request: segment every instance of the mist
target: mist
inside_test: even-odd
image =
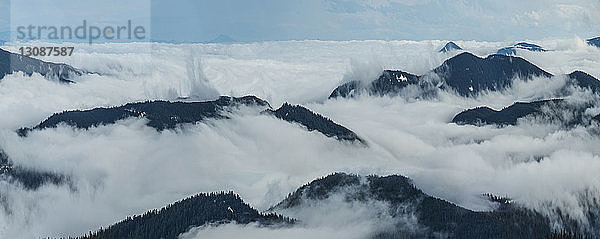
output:
[[[565,73],[581,70],[600,78],[600,50],[583,44],[580,38],[536,42],[553,51],[547,52],[519,52],[521,56],[557,76],[550,78],[517,79],[512,87],[501,92],[486,92],[474,98],[465,98],[441,90],[433,99],[418,99],[409,94],[379,97],[363,95],[350,99],[326,99],[337,84],[352,79],[366,80],[382,69],[398,69],[417,74],[423,74],[459,52],[445,54],[437,52],[446,41],[362,41],[340,42],[301,41],[221,45],[217,44],[198,44],[180,45],[148,43],[77,46],[77,57],[63,59],[73,66],[98,73],[75,78],[76,84],[68,85],[46,80],[40,75],[11,74],[0,81],[0,146],[16,165],[70,175],[75,191],[66,186],[47,185],[33,192],[1,180],[2,197],[6,198],[6,210],[0,210],[0,237],[46,237],[75,236],[110,225],[128,216],[163,206],[199,192],[233,190],[252,206],[263,211],[276,204],[301,185],[334,172],[387,175],[398,174],[410,177],[423,192],[473,210],[491,210],[490,203],[480,196],[485,192],[509,197],[518,204],[549,216],[558,208],[585,224],[591,201],[600,197],[600,139],[597,125],[563,128],[553,123],[524,119],[515,126],[461,126],[449,123],[454,115],[466,109],[484,105],[498,110],[517,101],[529,101],[564,96]],[[32,132],[26,137],[17,137],[16,129],[35,125],[53,113],[71,109],[87,109],[155,99],[174,100],[187,97],[196,100],[213,99],[219,95],[241,96],[251,94],[269,101],[274,108],[285,102],[301,104],[356,132],[370,147],[363,147],[333,139],[245,107],[231,113],[229,119],[215,119],[160,132],[145,125],[145,119],[129,119],[110,125],[81,130],[65,126]],[[333,199],[325,203],[286,213],[301,220],[301,226],[277,230],[250,225],[205,226],[188,232],[183,238],[217,238],[248,233],[249,237],[282,237],[294,236],[323,238],[327,235],[352,238],[363,238],[379,230],[386,216],[374,215],[381,203],[349,204]],[[513,43],[456,41],[465,50],[483,57]],[[598,102],[598,96],[582,89],[568,88],[566,99],[573,102]],[[589,114],[600,111],[594,107]],[[329,217],[321,218],[323,210]]]

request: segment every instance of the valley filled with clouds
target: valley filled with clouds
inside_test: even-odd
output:
[[[593,91],[567,85],[566,75],[578,69],[600,78],[600,49],[589,45],[579,38],[535,42],[550,51],[544,52],[518,51],[518,55],[555,76],[517,77],[509,88],[499,91],[485,91],[469,98],[439,88],[432,97],[422,97],[419,89],[410,87],[396,94],[380,96],[363,94],[350,98],[327,99],[337,86],[350,81],[372,82],[386,69],[397,69],[414,74],[425,74],[461,52],[439,53],[446,41],[299,41],[234,44],[184,44],[138,43],[78,45],[76,57],[62,58],[69,65],[94,73],[73,77],[74,84],[63,84],[35,73],[30,76],[19,72],[5,76],[0,82],[0,147],[15,166],[67,176],[68,183],[47,183],[33,190],[11,180],[1,180],[0,237],[57,237],[78,236],[201,192],[233,191],[259,211],[266,211],[305,183],[336,172],[364,175],[402,175],[412,179],[414,185],[425,193],[474,211],[492,211],[498,206],[482,195],[489,194],[509,198],[514,204],[548,217],[554,229],[560,229],[565,217],[577,222],[582,231],[597,233],[599,229],[590,214],[598,212],[597,200],[600,195],[600,169],[598,125],[593,123],[566,128],[555,122],[531,118],[520,119],[518,124],[500,127],[493,125],[476,126],[451,123],[453,117],[464,110],[484,106],[499,110],[514,103],[556,98],[593,104],[585,114],[600,115],[599,98]],[[25,137],[17,134],[17,129],[35,126],[55,113],[121,105],[149,100],[204,101],[217,99],[221,95],[239,97],[250,95],[266,100],[274,110],[284,103],[299,104],[355,132],[366,144],[338,140],[261,112],[266,108],[251,105],[241,106],[224,113],[226,118],[213,118],[161,131],[148,126],[148,118],[135,117],[85,129],[76,129],[64,123],[54,128],[32,131]],[[300,226],[278,229],[249,225],[206,226],[193,229],[182,238],[228,237],[241,233],[263,237],[307,237],[326,238],[332,235],[363,238],[399,223],[418,231],[421,225],[407,213],[404,217],[386,215],[386,202],[376,200],[352,203],[341,198],[331,197],[323,202],[276,212],[301,221]],[[514,42],[456,41],[466,51],[483,58]],[[15,51],[15,46],[9,44],[2,49]]]

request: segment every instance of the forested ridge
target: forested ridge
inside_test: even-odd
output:
[[[16,183],[20,185],[24,188],[28,190],[35,190],[47,183],[58,185],[65,184],[70,182],[70,178],[65,175],[52,172],[42,171],[35,169],[26,168],[21,166],[15,165],[11,161],[4,151],[0,149],[0,180],[5,180],[9,182]]]
[[[261,213],[247,204],[236,194],[232,192],[216,192],[214,193],[201,193],[169,205],[161,209],[157,209],[149,211],[143,214],[130,217],[107,228],[92,232],[76,239],[130,239],[177,238],[180,234],[188,231],[193,228],[209,224],[216,224],[233,223],[242,224],[257,223],[263,226],[284,226],[293,224],[295,220],[272,213],[267,214]]]
[[[377,232],[372,238],[429,238],[443,235],[449,238],[531,238],[542,237],[552,233],[549,220],[537,213],[512,204],[505,200],[496,200],[499,206],[496,210],[488,212],[477,212],[466,209],[444,200],[427,195],[413,185],[411,180],[404,176],[394,175],[382,177],[374,175],[363,177],[357,175],[341,173],[337,173],[315,180],[301,187],[270,210],[275,212],[291,208],[303,207],[307,200],[321,201],[339,193],[347,201],[365,201],[374,200],[389,203],[389,213],[394,217],[402,218],[408,215],[416,215],[418,220],[419,228],[411,228],[410,230],[399,225],[396,229]]]
[[[297,123],[306,127],[310,132],[315,130],[322,133],[328,137],[333,137],[339,140],[354,141],[365,143],[358,135],[347,128],[338,124],[327,118],[308,109],[299,105],[292,105],[285,102],[279,109],[266,111],[281,119],[290,122]]]
[[[229,118],[223,112],[229,107],[234,107],[242,105],[252,105],[264,107],[270,107],[268,102],[253,96],[247,96],[238,98],[223,96],[218,99],[213,101],[199,102],[180,102],[158,101],[150,101],[135,103],[129,103],[122,106],[106,108],[96,108],[89,110],[81,110],[67,111],[54,114],[33,128],[23,128],[18,131],[21,136],[26,136],[30,131],[56,127],[61,124],[83,129],[105,125],[113,124],[118,121],[133,117],[146,118],[148,121],[147,125],[160,131],[168,129],[173,129],[182,124],[199,122],[209,118]]]
[[[534,77],[552,77],[553,75],[528,61],[520,57],[501,55],[496,54],[481,58],[468,52],[463,52],[447,60],[438,67],[425,74],[417,76],[406,72],[395,70],[385,70],[378,78],[367,84],[360,81],[352,81],[344,83],[332,91],[329,98],[346,97],[351,97],[364,92],[375,96],[390,95],[396,95],[409,85],[415,86],[422,90],[422,97],[428,97],[435,94],[435,89],[441,89],[456,93],[461,96],[469,97],[490,91],[502,91],[512,86],[515,79],[519,78],[526,81]],[[569,78],[566,87],[577,86],[590,89],[596,92],[600,92],[600,81],[585,72],[575,71],[565,76]]]

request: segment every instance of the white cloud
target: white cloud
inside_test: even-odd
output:
[[[566,82],[564,77],[538,78],[528,82],[517,82],[511,90],[487,94],[471,100],[444,93],[437,99],[426,101],[400,97],[368,97],[324,101],[335,86],[347,75],[362,77],[373,69],[397,68],[416,74],[422,74],[452,56],[438,53],[446,41],[398,42],[369,41],[329,42],[303,41],[222,45],[206,44],[184,45],[154,44],[150,55],[145,44],[77,45],[78,56],[63,59],[68,63],[105,74],[76,78],[77,84],[69,86],[47,81],[37,75],[30,77],[15,73],[0,82],[0,144],[17,164],[73,175],[78,192],[71,192],[65,187],[48,186],[34,192],[3,184],[3,191],[14,213],[9,215],[0,210],[0,237],[74,236],[115,222],[129,215],[142,213],[199,192],[235,190],[248,202],[260,209],[266,209],[306,182],[336,171],[364,174],[399,174],[409,176],[427,193],[473,209],[488,209],[489,205],[479,197],[482,192],[510,196],[526,207],[548,212],[555,206],[565,209],[576,218],[586,209],[585,203],[573,195],[590,188],[588,198],[599,197],[600,180],[598,159],[600,139],[586,129],[559,130],[554,126],[525,121],[519,126],[503,128],[448,125],[454,115],[464,109],[482,105],[500,108],[518,100],[525,101],[549,97]],[[33,133],[28,138],[19,138],[13,131],[19,127],[34,125],[54,112],[68,109],[115,105],[148,99],[169,99],[206,90],[211,97],[214,91],[237,96],[251,94],[267,99],[276,107],[285,101],[301,103],[353,130],[370,143],[368,149],[327,138],[316,132],[307,132],[298,126],[247,109],[228,120],[218,120],[187,127],[179,132],[166,131],[161,133],[145,126],[143,120],[127,120],[114,125],[84,131],[61,127]],[[576,39],[534,41],[553,51],[543,53],[521,52],[523,56],[556,75],[579,69],[600,77],[600,51]],[[325,228],[309,226],[278,231],[262,228],[229,225],[222,228],[198,231],[196,235],[227,236],[244,231],[253,235],[323,235],[334,232],[335,224]],[[456,41],[462,48],[484,57],[513,42],[490,42]],[[362,214],[339,214],[359,224]],[[308,223],[319,224],[318,218],[297,213]],[[368,228],[355,227],[352,235],[364,235]],[[591,101],[590,96],[582,93],[572,98]],[[367,212],[351,207],[346,212]],[[352,60],[371,64],[351,64]],[[540,164],[532,159],[545,158]],[[194,91],[194,84],[204,90]]]

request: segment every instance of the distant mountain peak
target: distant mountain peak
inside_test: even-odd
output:
[[[438,52],[440,52],[444,53],[453,51],[458,50],[464,50],[456,44],[454,42],[450,41]]]
[[[513,47],[504,47],[506,48],[502,48],[497,51],[496,54],[501,55],[509,56],[513,56],[517,54],[516,49]]]
[[[238,42],[229,36],[224,34],[222,34],[220,35],[214,39],[208,42],[209,43],[231,43]]]
[[[594,92],[600,92],[600,80],[599,80],[593,76],[585,72],[577,70],[567,75],[568,77],[574,81],[573,83],[578,86],[582,88],[587,88],[593,91]]]
[[[461,62],[466,60],[470,61],[474,61],[479,60],[484,58],[482,58],[477,56],[469,52],[463,52],[445,61],[445,63],[450,62],[456,61],[460,61]]]
[[[485,58],[481,58],[470,53],[465,52],[445,61],[441,66],[432,71],[444,79],[444,84],[461,95],[466,96],[476,94],[479,92],[489,90],[500,90],[511,86],[515,76],[521,76],[527,78],[533,76],[540,76],[551,77],[552,75],[524,59],[517,57],[498,55],[491,55]]]
[[[588,39],[587,42],[589,45],[595,46],[600,48],[600,37],[596,37],[597,38]]]
[[[516,44],[515,43],[515,47],[519,48],[520,49],[524,49],[532,51],[547,51],[540,46],[535,44],[525,42],[521,42]]]
[[[524,42],[519,42],[512,46],[499,49],[496,54],[509,56],[516,55],[517,55],[517,49],[528,50],[528,51],[539,52],[546,52],[547,50],[538,45],[530,43]]]
[[[390,95],[400,93],[402,89],[410,85],[416,86],[423,90],[421,97],[426,97],[430,94],[435,94],[437,88],[445,89],[454,91],[463,96],[475,95],[483,91],[488,91],[501,90],[511,86],[515,76],[518,76],[525,80],[535,76],[551,77],[552,75],[522,58],[502,55],[491,55],[485,58],[482,58],[468,52],[463,52],[447,60],[440,66],[423,75],[418,76],[406,72],[386,70],[379,77],[379,78],[368,84],[361,83],[360,81],[354,81],[343,84],[334,89],[329,98],[346,97],[350,97],[365,92],[372,95]],[[430,81],[431,75],[434,75],[435,81]]]

